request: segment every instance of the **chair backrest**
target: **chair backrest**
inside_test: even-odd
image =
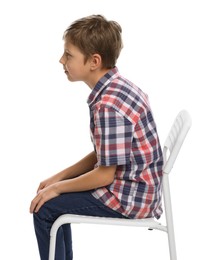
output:
[[[169,174],[173,166],[181,147],[186,136],[190,128],[192,123],[191,118],[189,114],[186,110],[182,110],[177,116],[173,124],[166,140],[164,144],[163,150],[164,162],[164,170],[163,170],[165,174]],[[168,156],[168,155],[168,150],[170,154],[170,156]]]

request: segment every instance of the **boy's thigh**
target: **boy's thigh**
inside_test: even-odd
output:
[[[123,216],[119,213],[113,210],[106,206],[101,202],[98,199],[94,198],[90,191],[86,191],[84,192],[80,192],[66,193],[59,195],[59,196],[48,201],[41,207],[40,211],[44,211],[43,212],[46,216],[47,217],[56,219],[58,217],[63,214],[71,214],[82,215],[93,216],[112,217],[116,217],[123,218]]]

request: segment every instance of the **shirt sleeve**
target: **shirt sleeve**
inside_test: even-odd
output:
[[[94,116],[94,145],[96,150],[97,156],[97,165],[103,165],[107,166],[114,165],[125,165],[130,163],[130,156],[132,144],[133,128],[132,123],[126,118],[118,112],[112,108],[106,107],[101,107],[96,112]]]

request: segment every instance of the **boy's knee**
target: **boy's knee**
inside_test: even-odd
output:
[[[36,219],[39,218],[43,220],[48,220],[51,216],[52,215],[50,211],[50,209],[51,208],[47,207],[46,203],[43,205],[42,205],[38,212],[34,212],[33,215],[34,220],[36,217]]]

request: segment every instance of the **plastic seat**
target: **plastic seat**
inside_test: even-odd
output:
[[[166,221],[165,225],[155,219],[151,218],[139,219],[125,219],[113,218],[97,217],[67,214],[62,215],[56,220],[52,226],[50,233],[50,241],[49,256],[49,260],[54,260],[55,255],[56,235],[59,227],[64,224],[73,223],[101,224],[104,225],[129,226],[146,227],[150,229],[154,229],[166,232],[168,237],[168,241],[170,257],[170,260],[177,260],[175,239],[173,221],[171,201],[170,193],[169,180],[169,175],[177,157],[181,147],[189,130],[191,126],[191,118],[189,114],[186,110],[182,110],[177,116],[173,124],[166,140],[163,147],[164,164],[163,173],[163,181],[162,185],[165,213]]]

